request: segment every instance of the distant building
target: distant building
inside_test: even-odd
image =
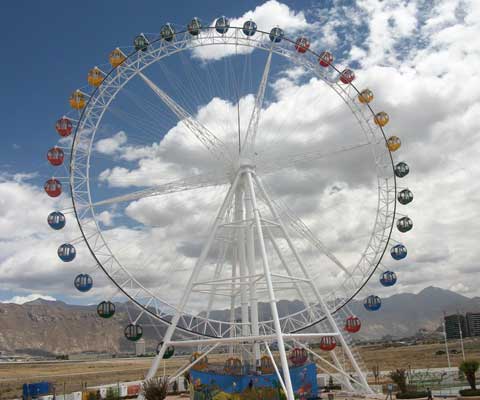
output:
[[[466,316],[467,324],[470,336],[480,336],[480,313],[472,313],[470,312],[466,314]]]
[[[467,321],[464,315],[458,314],[453,314],[444,317],[445,326],[445,330],[447,339],[460,339],[460,330],[463,338],[469,336]]]
[[[135,352],[136,356],[141,356],[146,354],[146,349],[145,340],[142,338],[135,342]]]

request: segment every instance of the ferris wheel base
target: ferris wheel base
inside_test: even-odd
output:
[[[307,306],[309,303],[298,286],[298,282],[312,281],[309,274],[265,188],[253,168],[247,164],[240,165],[209,232],[208,237],[192,271],[185,290],[163,339],[163,343],[157,354],[147,375],[146,380],[154,378],[168,346],[180,346],[195,347],[203,351],[192,354],[191,362],[168,379],[172,382],[187,371],[192,371],[192,385],[208,391],[220,381],[226,381],[234,394],[233,386],[237,386],[243,390],[247,381],[247,389],[252,390],[264,375],[256,373],[263,359],[269,366],[268,371],[284,394],[282,398],[293,400],[298,397],[295,393],[295,388],[305,392],[316,387],[316,373],[317,365],[323,371],[329,373],[333,371],[339,374],[342,385],[347,391],[371,395],[373,393],[359,364],[359,356],[354,353],[341,331],[335,318],[315,285],[310,285],[324,314],[326,327],[314,322],[315,333],[288,333],[283,330],[278,311],[274,278],[288,279],[297,290],[299,296]],[[242,305],[242,325],[239,332],[231,330],[228,337],[223,335],[211,338],[199,336],[192,340],[175,340],[174,335],[191,294],[197,286],[214,283],[218,284],[221,280],[205,281],[200,279],[206,259],[221,227],[230,223],[226,218],[228,209],[234,209],[235,225],[239,225],[234,241],[239,259],[240,277],[232,273],[231,284],[235,284],[241,278],[253,280],[261,277],[266,285],[272,318],[272,323],[268,331],[261,329],[257,311],[258,305],[254,287],[250,289],[251,306],[246,303]],[[306,276],[302,277],[295,276],[279,250],[275,238],[266,224],[268,220],[261,215],[256,197],[263,200],[275,224],[283,235],[294,258]],[[229,354],[239,353],[240,357],[230,366],[224,367],[224,375],[215,370],[210,370],[207,355],[222,346],[229,346]],[[309,374],[315,376],[312,383],[305,387],[296,384],[292,375],[292,360],[286,355],[289,347],[302,353],[303,378],[307,377],[308,368],[313,369]],[[267,239],[271,241],[287,274],[272,273],[269,261],[266,244]],[[250,374],[251,369],[247,369],[238,383],[233,377],[227,378],[230,367],[243,368],[249,364],[249,357],[253,362],[255,374]],[[313,341],[320,338],[320,349],[331,356],[329,360],[321,353],[312,350],[306,343]],[[345,359],[342,364],[334,351],[337,343],[342,350]],[[256,246],[260,255],[260,266],[256,265],[253,235],[257,238]],[[274,341],[279,355],[274,357],[270,347]],[[248,299],[245,285],[242,285],[244,299]],[[347,373],[346,360],[354,375]],[[276,398],[263,395],[259,398]],[[216,291],[212,290],[212,297]]]
[[[250,399],[253,397],[260,399],[279,399],[284,398],[284,393],[279,379],[274,372],[269,374],[260,374],[254,373],[234,375],[217,373],[209,371],[204,371],[192,369],[190,372],[190,387],[191,399],[205,398],[246,399]],[[306,364],[290,368],[289,373],[295,396],[301,398],[317,398],[320,389],[317,383],[317,369],[315,363],[304,363]]]

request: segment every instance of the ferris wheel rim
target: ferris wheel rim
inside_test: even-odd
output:
[[[99,266],[107,276],[111,282],[137,306],[157,319],[169,324],[169,321],[152,312],[141,303],[140,303],[112,277],[97,257],[95,251],[90,245],[89,241],[84,232],[78,212],[75,196],[75,190],[73,182],[73,178],[71,178],[70,183],[70,190],[72,197],[73,209],[83,237],[88,247],[90,252]],[[352,301],[369,281],[378,268],[384,256],[390,242],[394,224],[396,211],[396,203],[394,200],[393,205],[393,212],[391,215],[391,222],[387,237],[378,261],[373,267],[368,275],[348,299],[342,302],[340,306],[336,307],[333,312],[336,312]],[[78,130],[80,126],[80,122],[84,120],[84,115],[89,106],[90,102],[101,86],[98,86],[92,93],[88,101],[79,118],[79,122],[76,127],[72,143],[72,158],[70,164],[70,175],[73,177],[73,171],[75,168],[73,158]],[[105,77],[105,79],[109,76],[122,65],[131,57],[140,52],[140,50],[136,50],[127,55],[122,64],[111,69]],[[196,335],[213,337],[217,336],[187,329],[178,326],[178,329]],[[325,319],[324,317],[291,332],[295,332],[303,330]],[[167,55],[169,56],[181,51],[190,50],[198,46],[185,46],[185,47]],[[265,50],[265,48],[253,44],[258,41],[250,40],[250,47],[256,49]],[[99,235],[106,242],[99,227],[92,207],[92,211]],[[388,150],[392,172],[394,168],[394,162],[391,152]],[[385,142],[386,144],[387,139],[382,127],[378,126]],[[332,63],[328,66],[338,73],[341,71]],[[376,115],[370,104],[366,104],[372,116]],[[352,82],[347,85],[353,88],[359,94],[361,93]],[[396,193],[396,178],[394,173],[393,173],[394,193]],[[228,321],[216,321],[212,319],[208,319],[209,321],[216,322],[223,324],[228,324]],[[292,44],[296,43],[287,37],[283,37],[282,39]],[[318,57],[317,53],[310,49],[307,49],[308,52]],[[162,42],[161,38],[152,41],[149,46],[157,42]],[[331,86],[327,80],[323,77],[315,75]],[[149,292],[149,289],[144,287],[137,280],[137,282],[145,291]],[[201,30],[210,30],[215,29],[214,27],[206,27]],[[262,33],[268,36],[268,32],[257,30],[257,33]],[[242,30],[242,27],[231,27],[229,29]],[[300,312],[287,315],[286,317],[294,316]],[[144,66],[141,70],[154,63],[152,62]],[[123,269],[135,279],[129,272],[127,268]],[[169,304],[164,300],[158,299],[163,303]],[[178,35],[189,31],[177,32]],[[87,186],[90,187],[90,183],[87,179]],[[92,204],[90,194],[89,190],[90,204]],[[176,306],[170,305],[174,310]],[[89,149],[89,156],[90,158],[91,149]],[[114,259],[115,255],[110,251]],[[152,293],[152,297],[158,297]],[[220,44],[229,44],[227,43],[217,43]],[[241,44],[243,47],[248,45]],[[239,325],[237,322],[233,325]],[[137,71],[132,77],[138,73]],[[122,86],[117,92],[121,90]],[[108,104],[105,108],[107,110]]]

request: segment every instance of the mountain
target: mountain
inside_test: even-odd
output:
[[[111,353],[134,352],[134,345],[123,338],[123,331],[128,322],[128,312],[133,305],[117,304],[117,313],[112,319],[102,319],[96,316],[96,306],[70,305],[60,301],[51,301],[39,299],[22,305],[12,304],[0,304],[0,352],[42,355],[69,354],[91,352],[99,353],[104,352]],[[413,335],[421,328],[434,332],[441,323],[443,312],[453,313],[460,309],[462,313],[469,311],[480,312],[480,297],[470,298],[451,291],[434,287],[428,287],[417,294],[406,293],[398,294],[382,299],[382,308],[376,312],[369,312],[365,310],[361,301],[353,301],[349,306],[350,310],[362,320],[362,330],[355,336],[359,339],[372,339],[390,335],[399,338]],[[144,336],[148,350],[153,350],[156,346],[159,336],[165,332],[165,326],[152,326],[149,319],[143,316],[140,322],[144,327]],[[283,301],[278,304],[280,315],[301,310],[302,304],[298,301]],[[228,310],[215,310],[210,313],[212,318],[227,318]],[[259,303],[259,316],[269,316],[269,304]]]
[[[362,321],[362,328],[360,337],[366,338],[379,338],[389,334],[395,337],[405,337],[414,335],[421,328],[431,332],[440,327],[444,311],[448,314],[458,312],[480,312],[480,297],[470,298],[448,290],[430,286],[415,294],[406,293],[398,294],[382,299],[382,308],[376,312],[366,311],[361,301],[354,301],[349,307]]]

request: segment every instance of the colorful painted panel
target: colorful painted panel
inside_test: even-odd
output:
[[[279,400],[285,398],[276,374],[250,375],[229,375],[210,372],[192,370],[190,371],[192,382],[192,400],[251,400],[261,399],[270,400]],[[316,378],[317,373],[315,364],[311,363],[303,366],[290,369],[290,375],[294,391],[297,399],[313,399],[317,397],[318,389]]]

